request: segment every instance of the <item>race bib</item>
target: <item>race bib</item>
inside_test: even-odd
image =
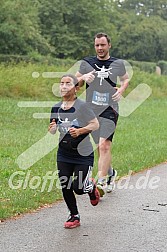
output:
[[[102,105],[104,106],[109,105],[109,93],[100,93],[96,91],[94,91],[93,94],[92,103],[98,105]]]

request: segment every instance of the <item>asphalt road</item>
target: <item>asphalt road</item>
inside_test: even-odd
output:
[[[68,230],[63,228],[63,224],[67,217],[67,210],[64,201],[55,204],[50,208],[45,208],[40,211],[25,215],[15,220],[8,220],[0,224],[0,251],[5,252],[26,252],[30,251],[37,252],[89,252],[87,251],[106,252],[167,252],[167,164],[163,164],[153,168],[126,178],[116,184],[116,189],[112,194],[108,194],[104,196],[96,207],[91,206],[87,195],[77,196],[81,219],[81,226],[75,229]]]

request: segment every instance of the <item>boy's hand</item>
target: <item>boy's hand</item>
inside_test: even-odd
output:
[[[74,138],[78,137],[80,134],[80,130],[77,128],[71,127],[69,130],[70,135]]]
[[[56,119],[53,119],[48,128],[48,130],[51,134],[55,134],[56,132],[57,126],[55,120]]]

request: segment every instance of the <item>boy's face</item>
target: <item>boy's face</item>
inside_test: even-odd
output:
[[[95,40],[94,45],[97,56],[99,59],[103,59],[103,60],[109,57],[109,51],[111,47],[111,44],[109,44],[106,37],[103,37],[99,38],[95,38]]]
[[[64,77],[61,79],[60,86],[60,92],[62,97],[70,96],[75,95],[76,89],[72,78],[70,77]]]

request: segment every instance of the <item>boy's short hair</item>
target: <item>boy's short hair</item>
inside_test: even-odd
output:
[[[79,84],[78,80],[76,76],[72,74],[65,74],[60,78],[62,79],[64,77],[69,77],[73,79],[73,82],[75,86],[78,86]]]

